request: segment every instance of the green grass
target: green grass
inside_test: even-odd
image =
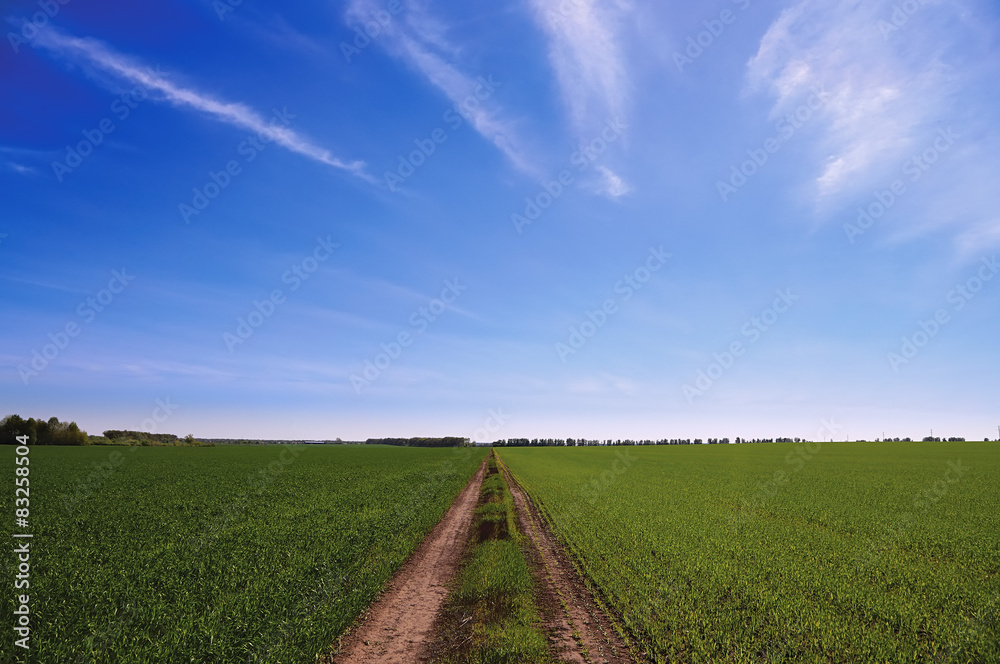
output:
[[[520,483],[547,514],[587,576],[618,615],[637,652],[647,651],[656,662],[1000,662],[997,620],[1000,597],[1000,443],[827,443],[673,447],[503,449],[500,453]]]
[[[467,664],[502,664],[550,662],[547,640],[538,628],[539,617],[532,601],[533,580],[517,541],[511,540],[490,540],[479,545],[460,575],[454,600],[461,606],[474,607],[472,645],[468,653],[455,660]]]
[[[28,662],[174,663],[187,662],[311,662],[344,631],[441,516],[484,458],[486,450],[295,446],[298,457],[278,446],[195,448],[32,448],[30,454],[32,561],[30,592],[33,628]],[[3,447],[2,472],[13,478],[13,447]],[[12,603],[6,597],[0,604],[0,623],[12,625]],[[0,662],[13,661],[12,638],[0,641]],[[0,507],[11,515],[13,490],[3,492]],[[60,497],[75,495],[83,499],[74,505]],[[107,462],[104,475],[92,467]]]
[[[472,548],[467,554],[449,597],[446,614],[453,623],[464,622],[462,642],[456,652],[452,652],[437,661],[453,664],[545,664],[554,661],[549,653],[547,639],[540,629],[540,617],[533,598],[535,590],[534,580],[522,549],[527,544],[518,529],[513,499],[495,460],[491,456],[480,494],[480,503],[475,512]]]

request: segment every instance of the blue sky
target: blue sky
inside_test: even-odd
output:
[[[710,3],[527,0],[505,4],[359,0],[288,5],[263,2],[68,2],[6,4],[0,62],[0,411],[75,420],[91,433],[122,427],[211,437],[314,438],[433,435],[618,438],[799,436],[808,438],[949,435],[997,438],[1000,211],[999,8],[986,0],[874,2],[728,0]]]

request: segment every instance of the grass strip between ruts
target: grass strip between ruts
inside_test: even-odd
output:
[[[474,519],[472,541],[448,601],[447,616],[459,626],[451,644],[435,661],[450,664],[483,664],[546,663],[553,661],[534,599],[534,579],[522,549],[525,544],[524,536],[519,532],[513,498],[500,470],[495,455],[490,455]]]

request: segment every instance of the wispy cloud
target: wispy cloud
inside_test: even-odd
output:
[[[558,78],[561,94],[575,126],[582,131],[601,124],[609,117],[622,117],[625,111],[628,81],[614,27],[618,21],[618,10],[596,0],[532,0],[536,21],[549,38],[549,58]]]
[[[601,177],[599,187],[600,192],[612,198],[618,198],[630,192],[631,188],[619,175],[606,166],[601,165],[597,167]]]
[[[276,126],[245,104],[220,100],[208,94],[176,84],[159,72],[143,66],[126,56],[115,52],[99,40],[70,36],[50,26],[39,31],[35,44],[72,62],[96,68],[101,74],[144,86],[148,90],[160,94],[163,100],[178,107],[198,111],[231,126],[263,135],[289,150],[317,162],[366,178],[363,162],[341,160],[326,149],[318,146],[288,127]]]
[[[748,62],[747,85],[749,92],[763,92],[775,97],[771,115],[775,118],[793,111],[818,87],[830,96],[819,114],[824,120],[813,125],[820,131],[818,154],[821,162],[813,185],[819,202],[841,194],[850,194],[881,168],[897,164],[932,125],[952,110],[952,95],[960,86],[960,75],[945,63],[946,46],[939,31],[919,27],[919,16],[910,20],[904,35],[886,39],[878,23],[892,16],[893,3],[855,0],[802,0],[782,12],[762,38],[757,54]]]
[[[50,159],[53,154],[51,151],[42,150],[4,145],[0,145],[0,154],[7,154],[19,158],[38,159],[43,160]]]
[[[627,104],[629,80],[621,55],[620,38],[616,30],[621,15],[629,9],[625,3],[602,3],[597,0],[530,0],[536,22],[548,37],[549,59],[557,79],[561,96],[567,109],[578,140],[587,140],[592,132],[609,118],[624,119]],[[601,167],[601,177],[596,188],[598,192],[616,198],[628,192],[630,188],[621,177],[606,167]]]
[[[594,375],[572,379],[567,382],[564,388],[571,393],[580,394],[611,396],[616,395],[631,396],[645,392],[647,388],[631,378],[612,375],[604,372]]]
[[[11,161],[7,161],[7,166],[13,171],[20,174],[28,176],[37,175],[38,171],[34,168],[22,165]]]
[[[1000,247],[1000,218],[994,218],[963,231],[955,240],[957,253],[961,258],[968,259]]]
[[[89,295],[89,291],[75,285],[69,286],[61,284],[4,275],[0,275],[0,279],[16,283],[24,284],[40,288],[72,293],[83,295]]]
[[[406,4],[405,12],[397,15],[385,26],[376,41],[395,56],[400,58],[422,75],[454,104],[461,104],[476,92],[481,83],[478,78],[489,73],[471,75],[463,72],[458,64],[461,56],[461,51],[448,40],[444,24],[434,17],[419,0],[413,0]],[[521,146],[513,122],[502,118],[496,103],[488,99],[474,107],[465,105],[463,112],[476,131],[492,143],[520,170],[531,174],[535,170]],[[351,0],[346,13],[346,20],[353,25],[363,25],[375,12],[384,11],[384,4],[373,0]]]
[[[321,43],[297,30],[280,14],[275,14],[267,18],[257,12],[252,12],[249,7],[226,17],[226,24],[233,24],[252,37],[273,46],[298,51],[303,54],[325,56],[329,56],[329,49]]]

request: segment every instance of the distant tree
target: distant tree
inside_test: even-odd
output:
[[[90,445],[90,439],[85,432],[81,431],[75,422],[60,422],[55,416],[45,420],[30,418],[26,421],[18,415],[14,414],[6,417],[0,422],[0,444],[17,444],[17,436],[28,436],[30,443],[37,445]]]
[[[412,438],[379,438],[381,439],[370,438],[365,441],[365,444],[374,444],[419,447],[458,447],[471,445],[470,439],[458,437],[442,437],[438,438],[418,437]]]
[[[67,423],[59,423],[52,431],[52,442],[49,444],[68,445],[90,445],[90,440],[86,432],[81,431],[75,421]]]
[[[122,430],[108,430],[103,432],[104,437],[118,444],[162,445],[176,444],[179,440],[177,436],[173,434],[161,433],[151,433],[142,431]]]
[[[13,445],[18,444],[17,436],[28,436],[30,441],[34,444],[37,440],[37,428],[34,420],[25,420],[15,413],[4,418],[0,425],[0,444],[6,444]]]

